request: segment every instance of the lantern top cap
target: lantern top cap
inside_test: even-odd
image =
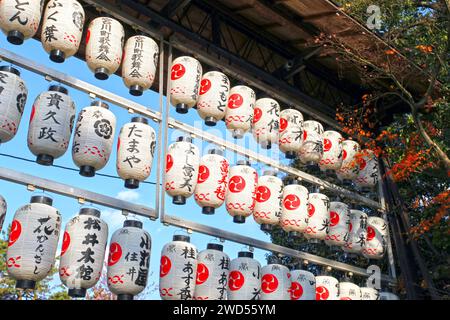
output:
[[[239,165],[245,165],[250,166],[251,164],[249,160],[238,160],[236,164]]]
[[[123,227],[134,227],[140,229],[144,228],[143,227],[143,223],[141,221],[135,220],[128,220],[124,221]]]
[[[20,71],[17,69],[11,66],[0,66],[0,71],[3,72],[9,72],[14,74],[18,76],[20,76]]]
[[[87,215],[96,216],[94,217],[100,218],[101,213],[98,209],[90,208],[84,208],[80,209],[79,215]]]
[[[47,205],[52,206],[53,202],[53,199],[49,197],[45,196],[32,196],[30,202],[31,203],[38,203]]]
[[[131,120],[132,123],[139,123],[148,124],[148,119],[147,119],[143,117],[133,117]]]
[[[173,241],[179,241],[186,242],[190,242],[190,237],[185,235],[174,235],[173,237]]]
[[[299,184],[299,181],[293,176],[287,176],[284,181],[284,185],[295,185]]]
[[[109,109],[109,105],[106,103],[99,100],[98,100],[91,102],[90,106],[93,106],[102,107],[106,109]]]
[[[240,251],[242,252],[238,252],[238,257],[240,258],[244,257],[249,258],[253,258],[254,256],[252,252],[244,251]]]
[[[212,250],[217,250],[223,252],[223,245],[214,243],[208,243],[207,245],[207,249]]]
[[[58,85],[50,85],[48,89],[48,91],[54,91],[62,93],[66,95],[68,95],[68,89],[62,86]]]
[[[216,149],[210,149],[208,152],[208,154],[213,154],[223,156],[223,151],[220,149],[214,148]]]
[[[276,170],[271,169],[267,169],[263,171],[263,175],[271,176],[275,176],[275,178],[278,174],[278,171]]]
[[[192,141],[193,141],[191,137],[183,136],[179,136],[181,137],[178,137],[176,141],[179,142],[187,142],[192,143]]]

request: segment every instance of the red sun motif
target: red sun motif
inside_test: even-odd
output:
[[[330,211],[330,227],[336,226],[339,222],[340,218],[338,213],[334,211]]]
[[[245,189],[246,184],[245,180],[240,176],[234,176],[230,179],[229,184],[229,190],[234,193],[236,193],[240,192]]]
[[[67,250],[70,244],[71,238],[70,240],[70,235],[69,233],[65,231],[64,233],[62,247],[61,252],[61,256],[63,256]]]
[[[166,158],[166,174],[171,169],[174,163],[172,155],[168,154]]]
[[[260,108],[256,107],[255,106],[254,112],[253,123],[256,123],[261,119],[262,115],[262,110]]]
[[[280,129],[279,127],[280,132],[282,132],[286,129],[288,125],[288,121],[284,118],[280,118]]]
[[[353,300],[349,297],[343,297],[341,298],[339,299],[341,300]]]
[[[90,39],[91,33],[90,29],[87,30],[86,39],[86,45],[89,43]]]
[[[349,232],[351,232],[353,227],[351,221],[349,224]]]
[[[328,152],[331,148],[332,146],[332,142],[328,139],[324,139],[324,152]]]
[[[208,92],[210,89],[212,85],[211,81],[208,79],[204,79],[201,81],[200,90],[199,94],[202,95]]]
[[[30,118],[29,124],[30,122],[30,125],[33,120],[35,115],[36,108],[34,104],[33,104],[31,113]]]
[[[301,203],[300,199],[297,195],[291,194],[289,194],[284,198],[283,203],[284,207],[288,210],[293,210],[297,209],[300,205]]]
[[[184,76],[184,75],[186,72],[186,68],[181,64],[176,64],[172,66],[171,71],[171,80],[177,80]]]
[[[376,234],[374,228],[370,226],[368,226],[367,229],[367,241],[371,241],[373,238],[374,240],[374,238]]]
[[[228,108],[233,109],[239,108],[243,103],[243,97],[239,94],[233,94],[229,97],[228,102]]]
[[[303,133],[303,140],[304,142],[307,138],[308,134],[306,130],[304,130]]]
[[[316,288],[316,300],[328,300],[329,296],[329,290],[327,288],[323,286],[320,286]]]
[[[122,250],[121,246],[117,242],[113,242],[110,246],[108,261],[108,266],[112,266],[117,263],[120,259],[122,255]]]
[[[210,175],[210,172],[207,166],[203,165],[200,165],[199,170],[198,179],[198,183],[200,184],[206,181]]]
[[[292,282],[290,290],[291,300],[299,300],[302,296],[304,291],[303,288],[300,283],[296,282]]]
[[[359,161],[359,169],[362,170],[366,167],[367,163],[365,160],[366,159],[361,158]]]
[[[256,192],[256,201],[260,203],[267,201],[270,198],[271,194],[270,190],[268,187],[264,186],[258,186]]]
[[[240,289],[241,289],[244,284],[245,280],[244,275],[240,272],[235,270],[230,272],[229,277],[228,285],[230,290],[232,291],[236,291]]]
[[[197,274],[196,281],[196,285],[200,285],[202,284],[208,279],[209,275],[209,271],[206,265],[202,263],[199,263],[197,267]]]
[[[269,294],[267,293],[272,293],[276,291],[278,287],[278,280],[276,276],[272,274],[266,274],[262,277],[261,282],[261,288],[264,293]]]
[[[343,154],[342,159],[345,160],[347,156],[347,151],[345,150],[343,150]]]
[[[315,212],[315,208],[313,204],[309,203],[308,206],[308,216],[311,217],[313,216]]]
[[[171,261],[168,256],[163,256],[161,257],[160,268],[160,277],[162,278],[164,277],[170,272],[172,264],[171,265]]]
[[[12,246],[19,238],[21,234],[22,228],[21,223],[17,220],[13,220],[12,224],[9,238],[8,247]]]

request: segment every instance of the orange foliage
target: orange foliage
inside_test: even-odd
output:
[[[446,190],[435,196],[432,200],[425,204],[425,206],[434,205],[438,206],[436,213],[432,218],[421,221],[418,226],[412,227],[410,231],[417,237],[429,231],[432,226],[437,224],[441,221],[449,216],[450,210],[450,190]],[[450,224],[450,220],[447,220],[447,224]]]
[[[424,53],[429,53],[433,52],[433,48],[432,46],[422,45],[417,45],[416,48]]]

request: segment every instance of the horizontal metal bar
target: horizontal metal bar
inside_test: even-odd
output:
[[[17,171],[8,168],[0,167],[0,179],[11,182],[40,189],[76,199],[82,199],[96,204],[115,209],[124,211],[149,218],[155,221],[158,217],[157,212],[153,209],[148,207],[96,193],[51,180],[42,178]]]
[[[166,215],[165,214],[163,223],[183,228],[204,234],[247,245],[257,248],[288,256],[307,260],[311,263],[317,264],[323,266],[330,266],[336,270],[352,272],[356,275],[365,276],[370,276],[365,269],[361,268],[308,253],[296,250],[271,243],[244,236],[243,235],[226,231],[194,222],[185,220],[176,216]],[[386,275],[381,275],[381,281],[395,283],[396,280]]]
[[[133,101],[127,99],[103,89],[61,72],[43,65],[39,64],[34,61],[2,48],[0,48],[0,59],[45,77],[49,80],[54,80],[78,90],[85,92],[95,98],[99,98],[105,101],[128,110],[130,112],[142,115],[150,118],[157,122],[161,121],[161,114]]]

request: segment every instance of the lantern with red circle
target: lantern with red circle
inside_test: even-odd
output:
[[[255,92],[250,87],[239,85],[231,88],[226,109],[225,120],[227,129],[231,131],[233,138],[238,139],[243,138],[244,134],[250,130],[252,124],[254,113],[254,109],[256,98]]]
[[[229,174],[228,186],[225,198],[226,208],[228,212],[233,218],[233,222],[238,223],[245,223],[245,218],[253,214],[256,200],[256,189],[258,182],[258,175],[255,169],[250,166],[250,162],[246,160],[238,160],[237,165],[230,167]]]
[[[85,56],[88,67],[94,73],[96,78],[100,80],[104,80],[108,79],[110,75],[116,72],[119,68],[122,62],[124,39],[125,35],[123,26],[117,20],[107,17],[98,17],[91,21],[87,31],[86,40],[86,52]]]
[[[279,129],[279,147],[281,151],[285,153],[286,158],[290,159],[294,159],[300,151],[300,149],[303,143],[303,116],[298,110],[294,109],[286,109],[280,112]]]
[[[45,196],[33,196],[29,204],[23,206],[17,210],[14,216],[9,237],[6,258],[6,264],[9,276],[16,280],[16,287],[23,289],[34,289],[37,282],[42,280],[48,276],[55,262],[55,257],[60,233],[61,223],[61,216],[58,210],[52,206],[53,199]]]
[[[367,214],[359,210],[351,209],[349,216],[350,217],[349,234],[348,239],[343,247],[342,247],[345,252],[354,253],[360,253],[365,245],[366,241],[367,232],[366,227],[367,229],[367,221],[368,217]]]
[[[357,177],[359,169],[357,161],[356,156],[360,151],[360,147],[358,143],[352,140],[344,140],[342,143],[342,161],[341,168],[336,171],[337,177],[341,181],[346,185],[352,184],[350,182]]]
[[[199,96],[202,73],[202,67],[199,61],[190,56],[182,56],[175,59],[172,63],[170,77],[170,100],[172,105],[176,107],[176,111],[181,114],[186,114],[190,109],[196,105]]]
[[[161,254],[159,286],[160,296],[163,300],[192,300],[194,297],[194,292],[196,284],[197,270],[198,261],[197,260],[198,255],[197,248],[190,243],[190,238],[187,236],[179,235],[175,235],[172,242],[167,243],[163,248]]]
[[[214,214],[215,210],[221,206],[224,203],[228,180],[229,164],[226,158],[224,159],[222,150],[218,149],[213,149],[208,152],[210,153],[201,157],[198,173],[197,186],[196,184],[194,197],[198,205],[202,207],[202,214]]]
[[[317,193],[310,193],[308,203],[308,222],[307,227],[305,233],[305,237],[314,241],[323,240],[326,238],[327,234],[328,226],[330,222],[330,200],[325,194]]]
[[[108,235],[108,225],[100,217],[100,211],[92,208],[82,208],[77,216],[73,218],[67,223],[63,240],[59,270],[60,278],[62,283],[69,288],[68,294],[72,297],[84,298],[86,295],[86,290],[94,286],[100,278],[103,268]]]
[[[343,153],[342,148],[342,135],[338,132],[329,130],[324,132],[323,135],[324,140],[323,143],[323,154],[322,158],[319,163],[320,169],[324,171],[329,175],[340,168],[342,164],[342,157]]]
[[[308,271],[304,270],[297,269],[290,272],[291,276],[291,285],[290,292],[291,300],[316,300],[316,282],[314,274]]]
[[[287,267],[280,264],[270,264],[263,267],[261,271],[261,293],[260,300],[290,300],[290,294],[291,282],[289,270]]]
[[[249,252],[238,252],[238,258],[232,260],[230,264],[227,295],[229,300],[259,300],[261,291],[261,266],[259,262],[253,258],[253,253]]]
[[[260,144],[262,148],[266,149],[270,149],[273,144],[278,142],[279,138],[279,126],[280,106],[276,100],[269,98],[262,98],[257,100],[256,100],[254,109],[253,124],[253,135],[256,141]]]
[[[24,81],[20,77],[20,72],[15,68],[7,66],[0,66],[0,77],[3,89],[0,93],[0,144],[8,142],[15,136],[20,124],[27,98],[28,91]]]
[[[35,35],[39,27],[44,3],[44,1],[28,1],[6,0],[2,0],[0,3],[0,27],[7,36],[7,40],[14,45],[19,45],[23,44],[24,40],[31,38]]]
[[[348,281],[344,281],[339,283],[339,300],[362,300],[362,296],[361,291],[359,286],[351,282]]]
[[[283,189],[283,183],[281,179],[277,177],[277,172],[272,170],[266,170],[258,179],[258,183],[256,191],[256,200],[253,215],[255,221],[261,225],[261,230],[271,232],[275,226],[280,224]]]
[[[322,158],[323,154],[323,132],[324,132],[322,124],[316,121],[309,120],[303,122],[303,140],[302,145],[299,152],[299,157],[302,163],[309,166],[313,166],[319,163]]]
[[[388,228],[387,224],[385,220],[379,217],[372,216],[367,218],[367,230],[366,241],[362,250],[363,256],[369,259],[380,259],[384,256],[386,247],[386,239],[388,235]]]
[[[186,199],[194,194],[198,179],[199,165],[200,159],[198,147],[193,144],[191,137],[179,137],[175,143],[171,144],[168,148],[166,159],[166,166],[165,187],[167,194],[173,198],[173,204],[179,205],[183,205],[186,203]]]
[[[205,122],[206,126],[215,126],[217,122],[224,119],[230,90],[230,81],[226,75],[217,71],[211,71],[204,74],[201,81],[200,86],[199,96],[197,104],[197,110],[199,115]]]
[[[199,300],[226,300],[227,294],[227,288],[229,272],[230,262],[228,255],[223,252],[223,246],[219,244],[209,243],[206,250],[199,252],[197,260],[198,262],[194,299]]]
[[[361,293],[361,300],[379,300],[379,295],[378,290],[374,289],[376,288],[366,287],[360,287]]]
[[[143,223],[135,220],[126,220],[122,228],[115,231],[111,238],[107,266],[107,282],[109,290],[116,295],[118,300],[131,300],[145,289],[147,282],[150,262],[151,244],[151,239],[150,234],[143,229]]]
[[[364,149],[366,150],[362,150],[361,155],[358,160],[359,164],[359,169],[358,174],[355,180],[356,185],[361,191],[366,193],[371,191],[376,185],[378,181],[378,160],[373,151],[369,149]]]
[[[2,228],[5,218],[7,211],[7,203],[3,196],[0,195],[0,230],[1,232]]]
[[[349,207],[345,203],[337,201],[331,201],[330,204],[330,217],[328,231],[325,239],[325,243],[330,246],[344,246],[348,237],[349,233],[349,227],[350,219],[349,217],[350,211]]]
[[[290,236],[298,237],[306,231],[308,219],[308,200],[309,194],[307,188],[298,184],[298,180],[293,177],[288,177],[285,181],[285,185],[283,189],[282,198],[282,206],[280,223],[283,230],[289,233]]]
[[[85,13],[83,8],[79,2],[75,0],[68,0],[64,1],[54,0],[50,0],[46,7],[41,32],[41,38],[42,44],[46,52],[50,54],[50,59],[57,63],[61,63],[65,61],[65,59],[74,55],[78,51],[82,36],[85,17]]]
[[[125,84],[129,90],[130,95],[141,96],[145,90],[148,90],[152,85],[154,81],[159,57],[159,48],[157,43],[149,37],[138,35],[129,38],[126,42],[124,50],[122,69],[122,77]]]
[[[335,278],[331,276],[324,275],[320,275],[315,278],[316,280],[316,300],[338,300],[339,294],[338,296],[339,288],[339,281]]]

